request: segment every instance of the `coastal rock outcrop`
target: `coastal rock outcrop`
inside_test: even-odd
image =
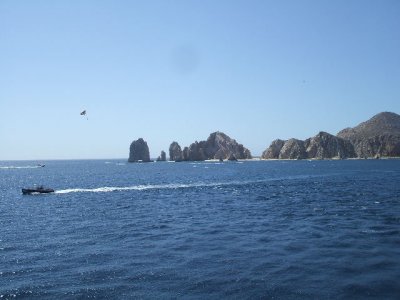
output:
[[[280,152],[279,157],[281,159],[303,159],[307,157],[306,154],[304,143],[304,141],[292,138],[285,142]]]
[[[304,141],[296,139],[290,139],[286,141],[280,140],[278,139],[272,142],[270,146],[263,152],[262,157],[264,159],[320,159],[343,158],[350,158],[356,156],[353,145],[348,141],[337,137],[325,132],[319,132],[317,135]]]
[[[271,144],[262,154],[261,158],[264,159],[279,159],[281,149],[285,143],[285,141],[280,139],[275,139]]]
[[[352,158],[356,157],[355,151],[353,146],[351,142],[335,136],[325,132],[320,132],[315,136],[304,141],[306,150],[306,154],[307,158],[322,159],[340,158],[341,159],[348,158]]]
[[[139,139],[132,142],[130,146],[130,150],[128,162],[148,162],[152,161],[150,159],[149,148],[147,144],[148,143],[143,140],[143,138],[139,138]]]
[[[158,156],[157,161],[166,161],[166,155],[165,151],[161,151],[161,153],[159,157]]]
[[[230,138],[229,136],[222,132],[216,131],[218,132],[211,133],[207,140],[206,140],[204,145],[205,149],[205,154],[208,159],[227,159],[233,155],[236,159],[251,159],[252,157],[250,151],[241,144],[237,143],[235,139]]]
[[[293,139],[285,141],[278,139],[273,141],[269,147],[263,152],[261,158],[266,159],[312,159],[353,158],[357,157],[362,158],[400,157],[400,115],[389,112],[384,112],[376,115],[367,121],[360,124],[353,128],[346,128],[341,131],[335,136],[325,132],[320,132],[315,136],[304,141]]]
[[[337,136],[346,140],[350,141],[353,145],[357,156],[361,158],[384,157],[400,157],[400,115],[390,112],[383,112],[376,115],[370,119],[360,124],[353,128],[348,128],[344,129],[337,134]]]
[[[184,147],[183,152],[177,142],[173,142],[170,147],[170,160],[179,161],[202,161],[210,159],[216,159],[220,160],[227,159],[234,157],[236,159],[251,159],[252,157],[250,151],[241,144],[237,143],[236,140],[221,132],[218,131],[210,134],[206,141],[196,141],[187,147]]]
[[[212,159],[216,159],[220,160],[227,159],[234,157],[236,159],[251,159],[252,157],[250,151],[241,144],[237,143],[235,139],[230,138],[229,136],[222,132],[216,131],[218,132],[211,133],[207,140],[193,143],[189,147],[186,154],[184,150],[184,156],[185,160],[193,161],[200,160]]]
[[[169,148],[169,153],[170,161],[182,161],[183,157],[182,152],[180,145],[176,142],[172,142]]]
[[[184,147],[183,151],[182,152],[182,156],[184,161],[188,161],[189,159],[189,147]]]
[[[185,156],[186,160],[193,161],[202,161],[207,159],[207,157],[205,151],[206,146],[204,141],[198,142],[197,141],[193,143],[188,147],[187,153],[185,153],[184,158]]]

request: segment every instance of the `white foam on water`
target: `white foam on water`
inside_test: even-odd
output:
[[[90,188],[76,188],[60,190],[55,191],[56,194],[79,193],[89,192],[94,193],[104,193],[118,191],[128,191],[133,190],[140,191],[144,190],[161,189],[179,189],[186,188],[207,187],[211,187],[220,185],[224,185],[220,183],[212,183],[208,184],[202,183],[198,183],[196,184],[176,184],[154,185],[141,185],[122,187],[110,187],[104,186],[106,187]]]
[[[0,166],[0,169],[31,169],[40,168],[43,166]]]
[[[73,188],[60,190],[56,190],[55,194],[81,193],[89,192],[90,193],[105,193],[119,191],[138,191],[160,189],[175,189],[194,188],[221,187],[225,187],[235,185],[239,185],[256,184],[268,182],[278,180],[282,180],[282,178],[276,178],[274,179],[251,180],[243,181],[217,182],[213,183],[206,183],[202,182],[194,183],[183,184],[175,183],[167,184],[151,185],[138,185],[121,187],[117,187],[107,186],[95,188]],[[296,179],[294,178],[286,178],[289,179]]]

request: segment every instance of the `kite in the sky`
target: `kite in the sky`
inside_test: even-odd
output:
[[[80,114],[82,116],[86,116],[88,120],[86,109],[85,111],[84,109]]]

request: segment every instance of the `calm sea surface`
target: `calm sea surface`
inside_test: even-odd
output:
[[[78,298],[211,299],[364,299],[368,298],[400,299],[400,160],[288,161],[266,161],[227,163],[204,162],[194,163],[163,163],[129,164],[122,160],[94,160],[90,161],[47,161],[44,168],[36,167],[37,161],[0,162],[0,298],[70,299]],[[56,194],[22,196],[20,188],[40,184],[56,189]]]

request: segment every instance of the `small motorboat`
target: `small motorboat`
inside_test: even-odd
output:
[[[25,195],[35,194],[52,193],[54,192],[54,189],[46,188],[42,186],[38,186],[40,187],[26,188],[22,188],[22,193]]]

